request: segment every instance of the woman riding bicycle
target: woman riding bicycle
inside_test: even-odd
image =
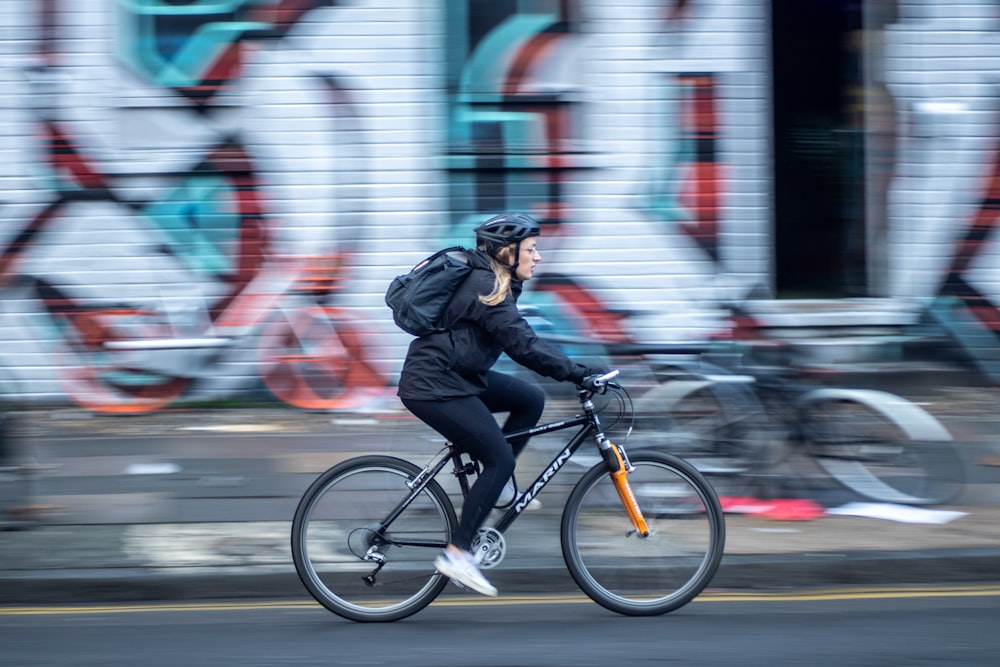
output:
[[[555,380],[584,384],[592,372],[538,337],[516,306],[523,282],[530,279],[541,256],[536,247],[541,228],[533,218],[520,213],[501,213],[475,228],[477,249],[469,255],[473,271],[452,297],[442,319],[446,330],[413,340],[410,346],[399,379],[398,396],[410,412],[480,463],[482,469],[463,506],[457,532],[434,564],[438,571],[468,588],[486,595],[497,595],[497,589],[483,576],[470,550],[473,539],[498,500],[515,467],[515,459],[527,443],[527,438],[508,444],[504,434],[535,426],[542,416],[545,394],[539,387],[518,378],[491,370],[502,352],[521,365]],[[509,412],[502,429],[493,416],[494,412]]]

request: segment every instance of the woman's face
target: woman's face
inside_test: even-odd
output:
[[[541,260],[541,256],[537,249],[538,236],[528,238],[521,242],[519,263],[514,275],[520,280],[526,281],[532,278],[535,266]]]

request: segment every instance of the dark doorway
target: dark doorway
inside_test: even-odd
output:
[[[851,38],[861,28],[861,5],[859,0],[772,0],[773,111],[775,287],[778,298],[830,298],[867,294],[863,183],[864,179],[863,126],[860,119],[861,71],[860,53],[853,45],[861,40]]]

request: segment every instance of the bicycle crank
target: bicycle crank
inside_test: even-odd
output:
[[[470,550],[481,569],[490,569],[500,564],[506,554],[506,545],[503,535],[495,529],[490,527],[481,527],[473,540]]]

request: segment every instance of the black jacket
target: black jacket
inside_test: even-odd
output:
[[[486,373],[496,362],[502,352],[518,363],[540,374],[560,381],[569,380],[580,382],[588,369],[573,362],[559,349],[539,338],[517,309],[516,302],[522,290],[522,282],[514,279],[510,296],[496,306],[488,306],[479,301],[479,296],[488,294],[493,290],[494,278],[488,257],[479,250],[469,253],[473,271],[456,292],[446,309],[443,320],[448,330],[413,340],[409,347],[399,380],[398,395],[402,398],[418,400],[440,400],[476,395],[486,388]]]

